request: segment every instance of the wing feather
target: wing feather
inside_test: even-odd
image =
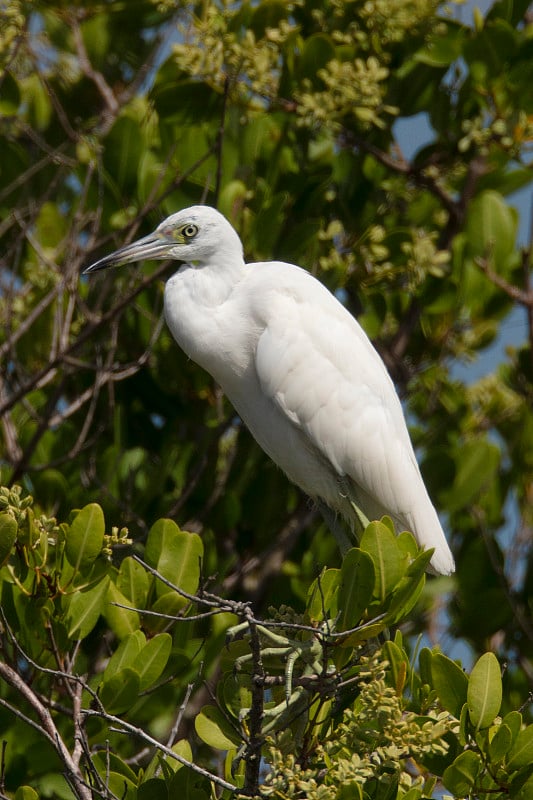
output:
[[[319,452],[341,478],[347,477],[354,487],[354,497],[372,507],[363,510],[369,516],[388,513],[401,525],[413,531],[422,545],[442,549],[444,572],[453,570],[453,562],[435,511],[427,494],[411,444],[399,398],[385,366],[358,323],[324,287],[307,273],[295,267],[299,277],[295,281],[287,270],[281,270],[275,289],[269,288],[258,297],[258,312],[262,314],[264,329],[258,340],[255,356],[255,368],[262,391],[305,437],[313,449]]]

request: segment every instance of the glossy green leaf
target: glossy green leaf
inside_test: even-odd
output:
[[[432,683],[444,708],[456,717],[460,716],[462,706],[467,702],[467,694],[469,683],[468,678],[461,668],[456,663],[446,656],[440,653],[434,653],[431,662],[431,673]]]
[[[387,613],[387,619],[390,625],[400,621],[408,616],[420,598],[426,582],[425,573],[431,559],[431,551],[424,551],[418,552],[414,560],[408,565],[405,576],[401,579],[397,586],[393,591],[391,601]]]
[[[140,675],[140,689],[143,691],[154,684],[163,672],[167,664],[170,654],[172,646],[172,637],[167,633],[161,633],[149,640],[140,652],[136,668]]]
[[[395,535],[391,532],[388,526],[380,522],[371,522],[366,528],[361,538],[360,549],[366,552],[373,560],[375,572],[375,595],[382,603],[386,597],[397,585],[403,574],[407,565],[407,556],[398,546]]]
[[[501,668],[495,655],[489,652],[484,654],[476,663],[473,668],[468,682],[467,701],[471,722],[477,731],[489,726],[500,711],[502,699],[502,691]]]
[[[127,597],[122,594],[114,582],[111,581],[109,585],[107,603],[105,610],[105,616],[111,628],[120,640],[127,635],[140,628],[141,623],[139,614],[135,611],[129,609],[131,603]],[[127,608],[122,607],[127,606]]]
[[[338,611],[338,595],[341,578],[341,571],[338,569],[324,569],[320,575],[311,585],[308,592],[307,609],[311,619],[320,622],[326,619],[336,619]]]
[[[529,725],[524,729],[519,732],[515,742],[510,753],[507,764],[507,768],[511,771],[527,766],[533,763],[533,725]]]
[[[241,743],[241,739],[237,732],[233,730],[220,710],[214,706],[209,705],[204,707],[200,713],[195,717],[195,728],[198,735],[206,744],[219,750],[228,750],[233,748]]]
[[[370,555],[357,548],[353,548],[343,557],[338,595],[338,607],[340,614],[338,626],[338,630],[350,630],[358,625],[367,607],[372,599],[375,583],[375,575],[373,561]]]
[[[140,688],[140,679],[138,673],[130,668],[123,668],[116,673],[108,680],[102,681],[99,692],[99,697],[107,712],[113,714],[123,713],[131,709],[138,699]]]
[[[75,517],[67,533],[65,550],[68,561],[76,570],[84,570],[91,566],[102,551],[105,531],[105,522],[103,512],[100,506],[95,503],[89,503]]]
[[[100,615],[105,613],[106,608],[109,583],[109,579],[106,575],[93,586],[75,591],[71,594],[64,597],[68,635],[72,639],[84,639],[96,624]]]
[[[171,747],[172,752],[181,758],[189,762],[193,762],[193,755],[190,742],[186,739],[181,739]],[[171,772],[176,772],[183,768],[182,762],[168,755],[164,755],[164,762],[168,767]]]
[[[140,609],[144,608],[147,598],[150,579],[144,567],[131,557],[126,557],[121,563],[116,582],[117,587],[121,593],[125,596],[131,606]]]
[[[513,710],[507,713],[503,718],[502,723],[509,727],[511,731],[512,735],[512,743],[514,744],[520,731],[521,731],[523,723],[522,714],[518,711]]]
[[[446,788],[452,792],[458,797],[463,797],[469,794],[473,787],[477,778],[481,772],[483,767],[483,763],[480,754],[471,751],[467,751],[460,754],[454,761],[444,772],[442,780]]]
[[[137,630],[122,640],[108,662],[102,678],[103,681],[108,681],[118,672],[122,669],[128,667],[138,671],[140,654],[146,643],[146,638],[141,630]]]
[[[14,518],[9,513],[0,513],[0,565],[7,559],[11,552],[17,538],[18,526]]]
[[[189,594],[193,594],[197,589],[200,576],[200,570],[203,557],[203,544],[198,534],[182,532],[172,520],[162,519],[155,523],[149,534],[146,547],[145,556],[148,563],[156,568],[161,575],[173,584]],[[169,587],[160,581],[156,581],[156,589],[158,596],[168,593]]]
[[[491,761],[496,764],[502,761],[509,751],[513,742],[513,734],[509,726],[504,723],[502,723],[499,727],[489,743],[489,754]]]
[[[120,797],[123,800],[137,800],[137,781],[131,781],[123,775],[111,771],[107,777],[106,785],[110,793],[114,793],[110,796]]]

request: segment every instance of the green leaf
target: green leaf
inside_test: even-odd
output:
[[[144,608],[146,602],[150,580],[145,568],[131,557],[126,557],[121,563],[116,583],[117,587],[126,598],[131,606],[140,609]]]
[[[485,487],[490,486],[493,477],[498,472],[501,454],[499,449],[495,444],[479,438],[467,443],[461,448],[460,461],[453,485],[448,494],[447,508],[451,511],[457,511],[474,502]]]
[[[435,68],[447,67],[461,55],[463,42],[465,37],[465,31],[463,27],[448,21],[445,27],[445,32],[432,36],[429,42],[414,55],[414,59],[419,62]]]
[[[511,731],[512,735],[512,739],[513,745],[516,740],[519,733],[521,731],[523,722],[522,715],[519,711],[512,711],[507,714],[503,717],[502,723],[508,726]]]
[[[405,652],[395,642],[388,640],[383,644],[383,653],[385,657],[389,662],[393,687],[396,691],[398,695],[402,694],[410,667],[408,659]]]
[[[139,614],[135,611],[120,606],[131,606],[130,600],[121,593],[115,584],[111,581],[109,585],[107,601],[105,612],[105,617],[114,633],[121,639],[140,628],[141,623]]]
[[[489,652],[480,657],[473,668],[468,682],[467,701],[470,718],[473,725],[477,731],[490,725],[498,714],[500,710],[502,699],[502,689],[501,668],[495,655]]]
[[[8,558],[11,553],[12,548],[17,538],[18,526],[14,518],[9,513],[0,513],[0,566]]]
[[[220,710],[216,707],[211,705],[206,705],[202,710],[195,718],[195,728],[198,735],[206,744],[216,749],[226,751],[242,744],[242,740],[236,731],[234,731]]]
[[[309,589],[307,597],[307,611],[311,620],[322,622],[325,619],[332,619],[336,618],[338,611],[338,594],[340,582],[341,571],[338,569],[324,569],[317,579],[314,580]]]
[[[201,564],[203,557],[203,542],[197,534],[184,532],[170,519],[161,519],[155,523],[149,533],[146,547],[145,556],[147,563],[156,568],[159,573],[173,584],[189,594],[194,594],[198,587]],[[156,589],[158,596],[168,593],[169,587],[157,580]]]
[[[461,668],[454,661],[440,653],[434,653],[431,662],[431,671],[432,683],[439,697],[442,706],[454,716],[459,718],[462,706],[467,702],[468,678]]]
[[[391,601],[387,613],[387,620],[390,626],[406,618],[418,601],[425,585],[425,573],[432,556],[431,550],[419,552],[417,547],[416,555],[413,561],[408,565],[405,576],[393,591]],[[405,543],[407,537],[414,539],[411,534],[406,532],[402,538],[402,544],[397,540],[402,550]],[[407,558],[411,559],[411,553],[409,549]]]
[[[106,775],[106,787],[111,797],[120,797],[121,800],[137,800],[137,780],[133,781],[130,780],[123,775],[111,771],[107,777]]]
[[[150,610],[159,614],[163,614],[172,617],[176,617],[189,602],[175,591],[167,591],[152,604]],[[170,620],[164,617],[159,618],[151,615],[147,615],[144,623],[146,628],[151,632],[155,632],[167,627]]]
[[[33,788],[29,786],[20,786],[16,791],[14,800],[39,800],[39,796]]]
[[[139,664],[139,656],[146,643],[146,639],[142,631],[138,630],[123,639],[117,649],[110,658],[103,674],[102,681],[108,681],[123,668],[129,667],[134,670]]]
[[[335,795],[335,800],[363,800],[363,791],[361,785],[358,781],[349,779],[342,782]]]
[[[140,654],[137,665],[137,670],[140,676],[140,689],[143,691],[154,684],[163,672],[170,656],[172,645],[172,637],[167,633],[162,633],[155,636],[147,642]]]
[[[0,114],[4,117],[16,114],[21,98],[18,84],[9,70],[4,70],[2,77],[2,92],[0,100]]]
[[[190,742],[186,739],[181,739],[171,747],[172,752],[189,762],[193,763],[193,756]],[[164,761],[174,773],[186,766],[179,761],[165,754]]]
[[[106,750],[99,750],[92,754],[91,759],[93,764],[97,770],[101,777],[105,779],[107,773],[111,771],[117,774],[122,775],[131,781],[135,781],[137,778],[136,774],[127,763],[124,762],[117,754],[107,748]]]
[[[515,255],[517,226],[516,216],[497,191],[488,190],[483,192],[473,200],[468,209],[465,227],[467,242],[467,253],[472,258],[488,258],[496,270],[505,274],[507,265],[511,256]]]
[[[340,612],[338,631],[349,630],[357,626],[372,599],[375,583],[375,575],[373,561],[370,555],[357,548],[352,548],[346,554],[343,560],[341,570],[341,577],[338,595],[338,608]]]
[[[375,595],[382,603],[387,596],[397,585],[404,573],[407,565],[407,556],[399,547],[394,534],[390,531],[389,527],[381,522],[371,522],[366,528],[361,538],[360,549],[368,553],[373,560],[375,572]]]
[[[458,797],[463,797],[469,794],[475,783],[475,782],[483,767],[483,763],[479,754],[472,751],[467,751],[460,754],[450,766],[445,770],[442,778],[444,785]]]
[[[169,800],[169,796],[166,781],[162,779],[151,778],[139,785],[137,789],[137,800]]]
[[[123,713],[129,710],[136,702],[138,698],[140,687],[140,678],[137,672],[130,668],[123,668],[114,675],[108,680],[103,681],[100,686],[99,697],[103,705],[108,713],[115,714]]]
[[[502,723],[497,730],[489,744],[489,754],[491,761],[495,764],[501,762],[511,748],[513,741],[513,734],[509,726],[504,723]]]
[[[110,580],[108,576],[104,576],[93,587],[77,590],[72,594],[64,597],[68,635],[70,639],[84,639],[96,624],[100,615],[104,614],[107,603],[108,588]]]
[[[530,800],[533,796],[533,764],[532,763],[515,775],[509,785],[509,797],[513,800]]]
[[[425,647],[420,650],[419,657],[419,673],[422,684],[430,686],[432,685],[432,672],[433,652],[427,647]],[[466,686],[465,688],[465,703],[466,701]]]
[[[69,562],[76,571],[86,569],[91,566],[102,551],[105,529],[105,522],[103,512],[100,506],[94,502],[85,506],[75,517],[67,532],[65,552]]]
[[[529,765],[533,763],[533,725],[530,725],[519,732],[511,751],[509,757],[507,764],[507,768],[509,772],[516,770]]]
[[[306,38],[303,47],[302,47],[297,69],[297,80],[303,80],[307,79],[315,89],[322,89],[324,85],[323,81],[317,75],[318,71],[323,68],[331,61],[335,58],[335,47],[330,37],[322,33],[317,33]]]

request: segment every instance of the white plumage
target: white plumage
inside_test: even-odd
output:
[[[222,214],[207,206],[195,206],[171,215],[150,235],[94,263],[86,272],[144,259],[175,259],[184,263],[165,285],[165,317],[174,338],[187,355],[210,373],[220,385],[261,447],[284,472],[313,499],[339,514],[353,527],[357,522],[353,503],[371,520],[389,514],[399,529],[411,530],[422,547],[435,549],[430,566],[435,573],[451,574],[455,564],[435,510],[427,494],[412,447],[398,396],[382,361],[356,320],[321,283],[300,267],[280,262],[244,263],[241,240]]]

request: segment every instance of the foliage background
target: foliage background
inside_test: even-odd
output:
[[[35,497],[35,516],[68,521],[71,511],[98,502],[109,525],[127,526],[136,551],[141,553],[150,527],[163,516],[202,536],[204,579],[212,576],[219,595],[252,602],[256,614],[263,617],[272,603],[304,608],[308,587],[323,565],[339,566],[334,543],[310,505],[257,448],[209,377],[182,355],[161,323],[162,281],[174,266],[148,264],[87,280],[79,277],[81,268],[112,249],[150,231],[167,214],[198,201],[216,205],[239,228],[248,261],[277,258],[301,264],[320,277],[358,317],[380,351],[402,395],[429,490],[443,515],[459,568],[453,580],[431,580],[405,628],[407,652],[415,632],[448,651],[457,640],[472,660],[490,648],[505,665],[503,712],[523,707],[533,684],[532,664],[533,308],[530,243],[519,250],[512,192],[531,185],[533,25],[526,2],[498,2],[466,26],[443,4],[429,0],[222,3],[128,2],[10,2],[1,3],[0,144],[0,320],[0,465],[2,484],[20,484]],[[492,344],[517,308],[526,320],[527,339],[508,348],[501,363],[479,380],[458,380],[453,365],[470,364]],[[423,114],[432,139],[408,160],[398,147],[395,123]],[[104,652],[95,644],[87,669],[96,671]],[[130,546],[114,544],[116,569]],[[101,618],[93,636],[105,641],[106,622]],[[206,658],[207,670],[217,671],[215,652]]]

